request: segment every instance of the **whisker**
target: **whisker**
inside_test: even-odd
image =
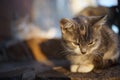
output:
[[[59,56],[60,55],[62,55],[68,52],[64,50],[60,51],[58,51],[55,53]]]
[[[61,50],[61,52],[59,52],[55,53],[59,56],[63,56],[70,55],[72,51],[73,50],[66,49],[65,50]]]

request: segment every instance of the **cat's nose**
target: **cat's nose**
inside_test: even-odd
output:
[[[84,54],[86,54],[87,50],[84,48],[85,49],[81,49],[81,53]]]

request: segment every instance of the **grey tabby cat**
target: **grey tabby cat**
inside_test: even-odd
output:
[[[106,17],[96,16],[87,17],[83,16],[80,16],[72,19],[68,19],[64,18],[60,21],[60,25],[62,33],[62,38],[64,46],[67,51],[70,55],[69,55],[66,57],[70,60],[71,64],[70,68],[71,72],[77,72],[86,73],[91,71],[95,68],[106,68],[111,66],[117,63],[118,61],[119,56],[118,41],[117,35],[109,28],[105,22],[106,21]]]

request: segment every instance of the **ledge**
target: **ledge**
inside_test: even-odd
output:
[[[117,65],[108,69],[101,70],[95,71],[88,73],[72,73],[65,69],[61,67],[55,67],[54,70],[47,71],[42,73],[37,74],[37,76],[38,80],[40,79],[41,80],[49,80],[47,79],[52,80],[120,80],[120,65]]]

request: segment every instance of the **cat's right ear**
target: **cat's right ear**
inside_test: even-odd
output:
[[[70,27],[71,29],[74,25],[73,21],[69,19],[65,18],[64,18],[60,20],[60,26],[63,33],[67,30],[71,30]]]

